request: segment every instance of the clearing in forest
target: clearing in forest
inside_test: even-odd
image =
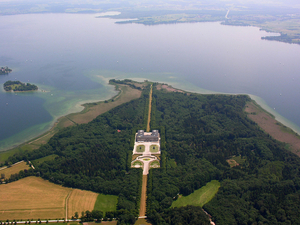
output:
[[[220,186],[220,182],[216,180],[212,180],[212,181],[208,183],[203,187],[195,191],[191,194],[187,196],[180,196],[177,200],[173,202],[171,207],[173,208],[176,207],[181,207],[189,205],[200,206],[202,207],[212,199],[218,191],[218,190]]]
[[[66,214],[66,201],[68,194],[70,194],[69,199],[68,208],[78,212],[89,210],[93,209],[94,205],[90,208],[81,207],[89,204],[88,201],[96,201],[97,195],[96,193],[63,187],[49,182],[39,177],[31,177],[27,177],[11,183],[0,185],[0,220],[8,220],[46,219],[52,219],[65,218]],[[85,197],[77,196],[78,191]],[[71,192],[75,192],[73,198]],[[76,204],[82,206],[76,208]],[[72,216],[68,214],[68,219]],[[74,203],[75,207],[72,207]]]
[[[33,165],[33,166],[37,166],[43,163],[44,162],[53,160],[57,157],[59,156],[57,155],[54,154],[44,157],[31,161]]]
[[[99,194],[97,197],[97,198],[96,202],[94,206],[94,210],[99,210],[103,212],[104,213],[110,211],[116,211],[117,209],[118,196],[113,195],[109,195]]]

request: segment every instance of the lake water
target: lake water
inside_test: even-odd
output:
[[[87,14],[36,14],[32,15],[0,16],[0,66],[7,66],[13,69],[12,73],[0,77],[1,86],[7,80],[18,80],[35,84],[47,92],[24,93],[5,93],[1,88],[0,95],[0,151],[35,137],[49,129],[58,117],[82,109],[80,103],[108,99],[117,93],[106,83],[110,77],[120,79],[127,78],[167,82],[178,88],[205,93],[217,92],[228,93],[246,93],[251,95],[283,122],[300,133],[300,109],[299,105],[300,89],[300,46],[277,42],[261,40],[267,33],[254,27],[244,27],[224,26],[219,23],[202,23],[168,24],[153,26],[146,26],[139,24],[115,24],[116,20],[105,18],[96,18],[96,15]]]

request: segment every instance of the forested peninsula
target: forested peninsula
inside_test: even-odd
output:
[[[18,92],[33,91],[38,90],[38,87],[36,85],[28,83],[23,83],[19,81],[6,81],[3,86],[5,91],[13,91]]]
[[[246,95],[205,95],[163,88],[163,84],[153,83],[151,119],[150,128],[159,130],[161,137],[161,168],[151,169],[148,176],[147,199],[147,218],[153,224],[209,224],[208,217],[199,205],[176,208],[171,208],[172,203],[181,195],[186,196],[206,185],[209,181],[216,180],[220,182],[219,190],[212,200],[203,206],[217,224],[300,224],[300,158],[288,150],[285,144],[274,139],[262,130],[256,123],[249,119],[244,111],[245,105],[252,100]],[[108,214],[119,219],[118,224],[133,224],[138,213],[140,199],[142,170],[130,168],[135,133],[140,129],[145,131],[147,122],[150,82],[145,85],[131,85],[142,90],[141,97],[113,108],[86,124],[77,125],[60,130],[46,144],[35,150],[19,152],[9,158],[4,164],[9,164],[22,160],[34,160],[52,155],[51,159],[38,164],[34,169],[23,171],[7,179],[6,182],[12,182],[27,176],[39,176],[54,183],[69,187],[91,190],[100,193],[118,195],[117,211]],[[133,84],[131,80],[122,81],[113,80],[111,84],[120,85]],[[233,165],[230,160],[239,161]]]

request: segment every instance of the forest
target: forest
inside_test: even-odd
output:
[[[300,159],[285,148],[285,144],[274,140],[247,117],[243,110],[247,101],[251,100],[247,95],[204,95],[192,93],[175,93],[157,89],[154,83],[151,118],[151,129],[159,129],[161,136],[161,168],[151,169],[148,176],[147,199],[147,216],[152,224],[209,224],[208,217],[199,206],[189,206],[178,208],[169,208],[180,194],[185,196],[200,188],[212,180],[220,180],[221,186],[215,197],[203,207],[212,217],[213,221],[217,224],[300,224],[299,214],[300,210]],[[55,154],[57,158],[39,164],[35,170],[31,169],[5,180],[9,183],[24,176],[35,175],[65,186],[95,191],[99,193],[119,195],[117,211],[106,214],[119,218],[118,224],[133,224],[138,213],[140,198],[142,170],[130,168],[132,150],[135,131],[146,128],[149,85],[143,91],[141,98],[123,104],[99,116],[89,123],[63,129],[51,138],[49,142],[38,149],[31,152],[18,153],[6,161],[6,165],[22,160],[32,160]],[[226,160],[238,155],[244,160],[237,166],[231,168]]]
[[[114,212],[118,217],[122,224],[130,221],[138,215],[141,194],[140,194],[142,175],[142,169],[131,169],[132,143],[134,140],[133,130],[141,129],[145,129],[146,124],[144,119],[149,97],[149,85],[144,91],[142,97],[136,100],[121,105],[98,117],[89,123],[63,129],[51,138],[49,142],[38,149],[34,151],[17,154],[9,159],[6,164],[19,161],[21,159],[32,161],[46,156],[56,154],[56,158],[37,165],[34,171],[31,169],[18,175],[14,175],[10,179],[6,179],[6,182],[11,182],[22,177],[32,175],[40,176],[54,183],[69,187],[93,191],[98,193],[109,194],[118,196],[117,212]]]
[[[3,86],[4,86],[4,90],[7,91],[29,91],[38,90],[38,88],[37,86],[33,84],[27,83],[26,84],[19,81],[6,81]]]
[[[166,144],[165,153],[165,161],[160,169],[152,170],[149,176],[148,199],[147,209],[148,217],[153,224],[169,224],[164,215],[171,210],[169,207],[179,194],[188,195],[201,187],[211,180],[215,179],[221,181],[221,186],[215,197],[203,207],[212,217],[213,221],[217,224],[300,224],[300,219],[298,215],[300,211],[300,178],[299,173],[300,161],[298,157],[285,149],[285,145],[273,139],[259,128],[254,122],[247,118],[243,110],[247,101],[251,101],[247,95],[206,95],[183,93],[170,93],[154,90],[153,95],[155,111],[152,111],[153,120],[152,126],[164,127]],[[241,164],[231,168],[226,160],[234,156],[239,156],[245,161]]]

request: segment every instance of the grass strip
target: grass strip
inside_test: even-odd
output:
[[[202,207],[212,199],[218,191],[218,190],[220,186],[220,182],[216,180],[212,180],[212,181],[206,184],[206,185],[199,189],[195,191],[191,194],[187,196],[182,196],[172,203],[172,208],[177,207],[181,207],[189,205],[200,206]]]

